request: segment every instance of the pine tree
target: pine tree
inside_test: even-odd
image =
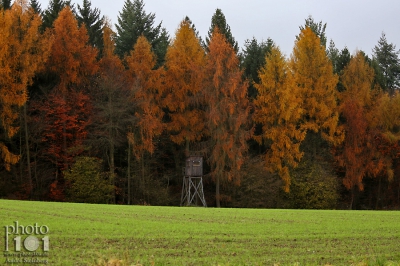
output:
[[[265,59],[267,55],[271,50],[274,45],[273,39],[269,39],[265,42],[259,42],[254,38],[251,40],[245,40],[245,48],[243,49],[241,66],[244,71],[244,75],[250,82],[248,91],[248,95],[250,99],[254,99],[257,95],[257,91],[253,85],[260,83],[260,79],[258,73],[265,64]]]
[[[399,53],[396,49],[395,45],[391,43],[389,44],[384,33],[383,32],[379,42],[378,40],[378,45],[375,46],[373,50],[373,59],[377,61],[380,70],[383,76],[383,89],[389,93],[390,95],[394,95],[395,90],[400,87],[400,64]]]
[[[53,26],[53,22],[57,19],[59,14],[63,9],[63,8],[67,6],[71,6],[70,0],[67,1],[63,0],[51,0],[47,8],[43,13],[43,21],[42,28],[43,30],[47,28],[49,28]]]
[[[11,0],[0,0],[0,9],[6,10],[11,8]]]
[[[312,17],[313,16],[309,16],[305,21],[305,25],[299,27],[301,31],[308,27],[317,35],[320,40],[321,45],[325,47],[326,47],[327,39],[325,33],[326,28],[327,24],[322,24],[322,20],[318,23],[316,23]],[[300,36],[296,36],[297,40],[299,37]]]
[[[161,28],[161,23],[155,27],[155,14],[151,13],[147,14],[144,8],[144,4],[143,0],[126,0],[122,12],[119,13],[118,22],[116,25],[117,32],[116,43],[116,54],[122,58],[130,53],[136,43],[138,38],[142,35],[151,43],[152,49],[157,54],[158,65],[163,62],[168,43],[168,35],[165,29]]]
[[[97,8],[91,9],[91,0],[83,0],[83,4],[82,7],[78,5],[78,10],[77,19],[80,26],[83,24],[85,25],[89,36],[89,43],[93,46],[97,48],[101,53],[103,45],[103,32],[102,30],[104,22],[104,17],[100,17],[100,10]]]
[[[33,8],[33,9],[37,14],[42,15],[41,3],[40,5],[39,1],[35,0],[30,0],[30,7]]]
[[[228,42],[233,48],[237,54],[239,50],[237,41],[234,38],[231,32],[230,26],[227,24],[225,16],[222,12],[221,9],[216,9],[216,10],[211,20],[211,25],[208,32],[208,37],[206,37],[206,47],[209,47],[209,44],[215,29],[217,27],[220,33],[223,34]]]

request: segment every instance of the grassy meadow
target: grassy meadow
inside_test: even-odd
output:
[[[400,265],[400,212],[376,211],[359,211],[232,209],[135,206],[100,205],[0,200],[0,219],[1,223],[0,242],[3,251],[0,257],[0,265],[5,264],[11,253],[30,253],[22,247],[20,252],[14,251],[13,235],[9,236],[9,253],[5,252],[5,242],[6,226],[14,225],[16,220],[21,225],[46,225],[50,231],[46,234],[50,241],[48,256],[48,265]],[[35,252],[43,253],[42,244]],[[17,263],[7,265],[41,265]]]

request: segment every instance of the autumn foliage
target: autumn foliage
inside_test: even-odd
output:
[[[24,105],[28,99],[28,93],[27,88],[32,82],[34,75],[43,65],[48,55],[50,41],[47,35],[44,35],[39,32],[41,21],[40,17],[30,9],[24,8],[16,1],[9,10],[0,12],[0,113],[1,125],[4,129],[7,138],[13,137],[17,132],[19,127],[14,124],[20,114],[18,108]],[[5,145],[0,142],[0,156],[6,168],[9,169],[10,165],[17,163],[19,157],[11,153]]]
[[[295,85],[294,77],[289,68],[288,63],[281,53],[278,47],[273,47],[266,58],[266,66],[259,71],[260,83],[255,85],[258,92],[258,96],[254,102],[256,109],[255,108],[254,122],[262,124],[262,134],[253,137],[261,144],[269,141],[272,143],[266,155],[266,166],[269,171],[278,173],[285,183],[285,189],[289,191],[290,183],[290,168],[297,166],[304,153],[300,149],[300,144],[304,140],[306,132],[305,128],[300,126],[301,119],[304,111],[300,88]]]
[[[162,69],[154,69],[156,62],[155,54],[151,50],[151,45],[144,36],[140,36],[132,52],[126,59],[128,67],[128,74],[131,79],[132,102],[135,106],[135,116],[136,120],[134,134],[129,134],[129,140],[134,146],[134,150],[138,158],[143,152],[146,151],[153,153],[155,148],[154,137],[160,135],[163,129],[162,120],[163,113],[160,105]]]
[[[213,175],[217,185],[216,190],[217,206],[219,206],[219,181],[233,181],[240,185],[240,178],[239,171],[244,161],[247,150],[247,141],[252,137],[252,126],[249,125],[250,119],[250,105],[247,96],[247,88],[248,84],[241,79],[243,74],[239,67],[238,58],[234,50],[227,41],[224,36],[215,29],[209,45],[209,53],[207,54],[206,75],[204,90],[204,96],[207,100],[206,113],[207,127],[210,135],[211,149],[209,159]]]
[[[375,207],[400,206],[400,95],[395,88],[381,88],[383,71],[376,58],[371,59],[361,50],[350,57],[347,48],[340,53],[332,43],[326,50],[325,28],[309,19],[296,38],[292,54],[286,57],[272,40],[259,44],[254,38],[248,51],[239,52],[221,10],[216,15],[208,37],[205,44],[189,18],[182,20],[171,39],[161,25],[153,25],[154,14],[148,16],[143,12],[134,12],[135,7],[143,11],[144,5],[128,5],[121,18],[124,27],[114,34],[109,23],[95,18],[96,30],[89,24],[79,24],[77,18],[88,19],[84,12],[79,15],[66,2],[64,9],[44,14],[58,14],[53,23],[44,27],[40,15],[27,8],[26,1],[15,1],[11,8],[0,11],[0,197],[15,196],[25,199],[133,204],[164,204],[177,205],[182,187],[182,169],[187,155],[200,155],[204,157],[204,189],[208,206],[232,206],[244,196],[258,206],[265,206],[266,198],[274,207],[335,208],[339,197],[340,206],[359,207],[356,196],[368,192],[363,201],[376,201]],[[103,38],[103,45],[90,43],[88,33],[99,40]],[[125,53],[114,54],[118,43],[126,46]],[[135,44],[128,43],[132,36],[128,29],[135,29]],[[375,55],[386,56],[375,48]],[[260,198],[254,201],[253,190]],[[252,77],[252,84],[245,77]],[[380,204],[381,197],[387,201]]]
[[[204,109],[201,108],[204,100],[201,95],[204,78],[204,69],[206,61],[205,53],[199,41],[190,25],[188,20],[182,21],[174,39],[167,51],[165,64],[166,72],[164,96],[165,94],[164,104],[168,109],[168,117],[170,121],[166,123],[167,129],[170,133],[171,140],[178,144],[186,143],[186,153],[189,154],[189,143],[200,140],[202,136],[206,136],[205,123],[205,116]]]

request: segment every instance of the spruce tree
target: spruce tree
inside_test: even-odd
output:
[[[119,14],[118,18],[118,22],[116,25],[117,32],[116,43],[116,54],[122,58],[131,51],[136,43],[138,38],[142,35],[151,43],[153,51],[154,51],[158,59],[158,65],[163,61],[169,41],[168,35],[165,29],[161,28],[161,23],[155,26],[155,14],[151,13],[145,13],[143,0],[126,0],[123,9]]]
[[[78,6],[77,19],[80,26],[83,24],[85,25],[88,32],[89,38],[89,43],[101,51],[103,47],[103,32],[102,30],[104,22],[104,17],[100,15],[100,10],[97,8],[92,9],[90,0],[83,0],[82,8],[79,4]]]
[[[11,8],[11,0],[0,0],[0,9],[2,9],[6,10]]]
[[[327,39],[325,33],[326,28],[327,24],[323,24],[321,20],[319,23],[316,23],[312,17],[313,16],[309,16],[305,21],[305,25],[299,27],[301,31],[308,27],[320,38],[320,42],[322,46],[326,47],[327,41]],[[299,37],[300,36],[296,36],[297,41]]]
[[[33,8],[33,9],[37,14],[42,15],[41,4],[40,5],[39,1],[35,0],[30,0],[30,7]]]
[[[274,45],[273,39],[268,38],[266,42],[263,41],[259,43],[253,36],[253,40],[246,40],[244,49],[243,49],[241,66],[244,71],[244,75],[250,82],[248,91],[248,95],[250,99],[254,99],[257,95],[257,91],[254,86],[254,84],[260,84],[259,72],[265,64],[265,60],[267,55],[271,50]]]
[[[231,32],[230,26],[227,24],[225,16],[222,12],[221,9],[216,9],[216,10],[211,20],[211,24],[210,28],[208,32],[208,37],[206,37],[206,47],[208,47],[212,36],[215,29],[217,27],[220,33],[221,33],[234,49],[237,54],[239,49],[238,44]]]
[[[382,75],[383,81],[381,85],[390,95],[393,95],[396,89],[400,88],[400,64],[399,53],[396,49],[395,45],[391,43],[389,44],[384,33],[383,32],[379,42],[378,40],[378,45],[375,46],[373,50],[373,59],[377,62],[380,71]]]
[[[57,19],[60,11],[66,6],[71,6],[71,1],[69,0],[66,1],[62,0],[51,0],[49,3],[48,7],[43,13],[43,22],[42,27],[43,31],[45,29],[53,26],[53,22]]]

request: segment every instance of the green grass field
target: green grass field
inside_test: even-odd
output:
[[[15,221],[24,226],[33,225],[48,227],[50,244],[47,260],[49,265],[106,265],[112,262],[118,265],[304,265],[400,265],[400,212],[368,211],[324,211],[300,210],[231,209],[165,207],[102,205],[18,201],[0,200],[0,219],[1,227],[0,240],[2,251],[0,265],[4,265],[11,254],[30,253],[22,247],[20,252],[16,252],[13,239],[17,234],[9,234],[9,252],[5,252],[5,242],[6,226],[15,225]],[[41,244],[35,252],[43,254],[43,248]],[[28,235],[22,235],[22,243]],[[10,233],[12,227],[7,227]]]

